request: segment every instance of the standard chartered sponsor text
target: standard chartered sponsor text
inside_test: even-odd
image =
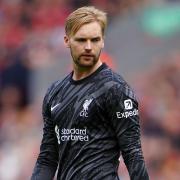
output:
[[[60,139],[60,141],[89,141],[89,136],[87,134],[87,130],[86,128],[82,129],[78,129],[74,128],[70,129],[62,128],[64,129],[61,129],[59,136],[56,137]]]

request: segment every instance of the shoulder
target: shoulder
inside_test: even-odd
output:
[[[109,68],[110,69],[107,69],[106,75],[109,80],[108,81],[107,85],[109,86],[108,90],[108,94],[110,93],[111,95],[116,96],[126,96],[132,99],[136,99],[135,94],[133,89],[129,84],[121,75],[114,71]]]
[[[69,74],[61,80],[54,81],[48,88],[45,95],[44,100],[47,102],[49,102],[60,89],[61,88],[67,83],[69,82],[69,80],[70,74]]]

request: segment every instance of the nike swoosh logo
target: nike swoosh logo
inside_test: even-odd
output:
[[[51,111],[53,111],[56,107],[60,105],[60,103],[56,104],[55,106],[51,107]]]

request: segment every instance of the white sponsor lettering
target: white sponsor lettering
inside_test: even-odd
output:
[[[121,118],[119,119],[124,118],[128,118],[129,117],[138,115],[139,113],[137,109],[132,110],[134,111],[119,112],[116,112],[117,118]]]
[[[62,131],[59,131],[58,127],[56,125],[55,130],[58,141],[58,143],[59,145],[61,141],[89,141],[89,136],[87,134],[87,130],[86,128],[82,129],[75,129],[77,128],[68,129],[64,128],[60,130]]]
[[[78,135],[74,135],[70,134],[72,135],[65,135],[61,136],[61,141],[71,141],[69,140],[74,141],[89,141],[89,137],[87,136]]]
[[[71,129],[67,129],[63,128],[61,131],[61,134],[79,134],[86,135],[86,129],[74,129],[76,128]]]

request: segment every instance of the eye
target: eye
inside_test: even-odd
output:
[[[82,38],[79,38],[75,40],[78,42],[86,42],[86,39]]]
[[[90,41],[94,42],[96,42],[100,41],[100,37],[96,37],[98,38],[94,38]]]

